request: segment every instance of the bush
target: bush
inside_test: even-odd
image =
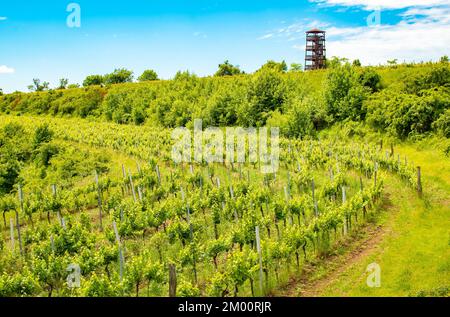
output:
[[[450,95],[446,89],[433,89],[422,91],[422,96],[389,90],[374,94],[366,103],[367,109],[367,121],[371,126],[384,131],[390,132],[391,134],[400,138],[405,138],[411,135],[423,134],[431,131],[433,122],[437,120],[444,111],[449,108],[450,102]],[[445,125],[445,117],[441,120]],[[437,122],[436,129],[440,126]]]
[[[261,70],[255,74],[250,83],[248,94],[249,107],[247,113],[243,115],[247,116],[246,120],[248,125],[259,126],[264,126],[268,117],[271,113],[271,112],[282,108],[286,94],[285,86],[282,75],[276,70],[269,68]]]
[[[84,86],[101,85],[105,82],[105,80],[104,76],[100,75],[90,75],[86,77],[86,78],[83,82],[83,86]]]
[[[447,138],[450,138],[450,108],[447,108],[445,112],[434,122],[433,121],[432,127],[436,132]]]
[[[35,148],[39,147],[42,143],[47,143],[51,141],[53,137],[54,133],[49,127],[48,124],[43,124],[36,128],[33,140],[33,147]]]
[[[358,79],[361,85],[368,88],[373,92],[377,92],[381,90],[382,88],[381,81],[381,77],[376,71],[371,68],[364,68],[360,74]]]
[[[158,80],[158,76],[156,72],[154,70],[148,69],[150,70],[145,70],[138,79],[140,82],[147,81],[153,81]]]
[[[407,93],[414,94],[419,94],[422,90],[426,90],[434,88],[443,87],[450,88],[450,65],[441,63],[431,66],[430,69],[424,74],[420,74],[414,75],[405,79],[405,89]]]
[[[104,80],[105,84],[116,84],[121,83],[132,82],[133,78],[133,72],[128,70],[124,68],[119,68],[121,69],[116,69],[111,73],[104,76]]]
[[[363,109],[363,101],[367,98],[368,89],[360,83],[360,79],[354,67],[353,67],[348,63],[341,65],[335,65],[334,68],[329,71],[326,78],[324,95],[328,114],[330,114],[336,121],[351,120],[363,120],[365,117],[365,109]]]

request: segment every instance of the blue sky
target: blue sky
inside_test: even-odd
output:
[[[365,64],[378,64],[392,58],[409,61],[435,60],[448,52],[450,45],[450,0],[404,0],[400,1],[384,0],[268,0],[250,1],[162,0],[100,0],[94,1],[84,0],[66,1],[62,0],[26,1],[3,2],[0,8],[0,86],[6,93],[18,90],[25,91],[34,77],[49,82],[53,88],[60,78],[68,78],[71,83],[81,83],[88,74],[104,74],[122,66],[134,70],[136,78],[145,69],[152,68],[163,78],[171,78],[179,70],[189,70],[201,76],[206,76],[214,73],[219,63],[227,59],[247,72],[252,72],[269,59],[303,63],[304,53],[304,32],[310,27],[320,27],[328,32],[328,55],[360,59]],[[81,27],[69,28],[65,22],[69,14],[65,9],[71,1],[79,4],[81,11]],[[380,24],[375,22],[379,12]]]

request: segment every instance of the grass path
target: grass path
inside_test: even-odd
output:
[[[449,159],[430,150],[418,150],[412,146],[403,145],[399,147],[400,153],[413,159],[417,165],[421,165],[424,172],[424,195],[421,200],[415,192],[396,177],[389,175],[385,175],[385,188],[386,196],[381,207],[382,212],[376,216],[375,223],[370,223],[354,234],[352,241],[338,247],[338,254],[304,269],[302,277],[297,280],[293,280],[276,295],[291,296],[450,296],[450,183],[450,163]],[[377,263],[381,269],[381,286],[377,288],[368,288],[366,268],[370,263]]]

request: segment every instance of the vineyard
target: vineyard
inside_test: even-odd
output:
[[[335,246],[377,213],[384,194],[383,179],[389,174],[401,179],[404,184],[421,195],[422,189],[417,167],[405,157],[396,154],[394,149],[376,143],[344,142],[338,138],[312,140],[281,139],[280,168],[276,174],[261,174],[257,163],[238,164],[174,163],[171,157],[172,140],[169,130],[63,118],[1,115],[3,148],[13,148],[23,165],[18,184],[14,184],[10,194],[3,195],[0,200],[2,214],[0,249],[0,296],[203,296],[254,296],[267,295],[294,275],[300,274],[303,265],[332,251]],[[81,277],[74,288],[69,277],[78,272]]]
[[[362,67],[334,58],[329,69],[309,72],[288,72],[272,61],[253,74],[200,78],[188,72],[179,72],[173,80],[93,86],[0,95],[0,296],[255,296],[300,295],[310,277],[324,275],[339,265],[344,270],[342,276],[331,280],[320,294],[359,295],[450,295],[450,255],[448,246],[449,210],[449,143],[450,68],[447,62],[397,65],[390,67]],[[204,158],[177,163],[173,158],[173,128],[182,127],[192,135],[196,119],[202,119],[205,126],[228,127],[278,127],[281,133],[278,170],[270,173],[261,173],[262,161],[213,163]],[[350,245],[369,232],[368,228],[379,228],[385,235],[373,253],[356,266],[333,262],[341,253],[352,252]],[[361,277],[370,263],[382,263],[382,287],[369,289]]]

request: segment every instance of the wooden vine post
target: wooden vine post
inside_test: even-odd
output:
[[[123,176],[124,188],[124,195],[127,194],[128,194],[129,190],[128,192],[128,187],[126,183],[127,177],[127,176],[124,165],[122,163],[122,172]]]
[[[176,297],[177,279],[176,275],[176,271],[175,264],[171,263],[170,265],[169,263],[169,297]]]
[[[129,179],[132,192],[134,202],[136,202],[136,194],[134,185],[132,177],[131,171],[129,171]]]
[[[156,163],[155,169],[157,176],[159,185],[161,185],[161,177],[159,167]]]
[[[103,231],[102,218],[102,194],[101,187],[99,183],[98,174],[96,170],[95,172],[95,180],[97,188],[98,196],[98,202],[99,214],[100,230]]]
[[[378,165],[376,161],[374,164],[374,185],[376,188],[377,184],[377,179]]]
[[[23,255],[23,249],[21,237],[20,226],[19,212],[16,210],[15,214],[16,218],[16,224],[18,236],[19,246],[20,250],[20,254]],[[20,210],[23,214],[23,194],[21,186],[19,184],[18,188],[18,192],[20,205]]]
[[[348,218],[346,214],[345,216],[343,229],[344,231],[344,235],[347,235],[348,231]],[[342,203],[345,204],[346,202],[346,191],[345,186],[342,186]]]
[[[312,196],[314,204],[314,208],[315,216],[318,217],[318,206],[317,201],[315,195],[315,183],[313,178],[311,185],[312,189]]]
[[[263,296],[264,295],[263,280],[263,273],[262,254],[261,248],[260,233],[259,226],[256,226],[255,230],[256,232],[256,243],[259,260],[259,280],[260,292]]]
[[[421,197],[423,193],[421,177],[421,168],[419,165],[417,168],[417,188],[419,196],[420,197]]]
[[[233,187],[230,183],[230,196],[233,201],[235,200],[234,197],[234,192]],[[234,215],[236,223],[240,222],[239,221],[239,219],[236,208],[233,208]]]
[[[191,245],[193,248],[195,248],[193,233],[193,227],[190,218],[190,209],[188,201],[186,199],[187,217],[187,221],[189,226],[190,232],[190,239]],[[193,263],[194,279],[196,285],[198,282],[197,278],[196,261],[196,253],[195,249],[194,249],[193,256]],[[184,187],[179,188],[181,189],[182,200],[185,201],[185,194],[183,188]]]
[[[118,252],[120,269],[119,274],[120,272],[120,280],[124,279],[123,278],[124,269],[125,263],[124,259],[123,250],[120,238],[115,220],[114,222],[112,223],[115,235],[116,241],[117,242],[119,251]]]
[[[57,198],[57,189],[55,184],[52,184],[51,186],[54,199],[56,200]],[[61,226],[63,226],[62,221],[61,214],[59,208],[57,210],[57,216]]]
[[[14,225],[13,220],[14,219],[10,218],[10,234],[11,248],[11,252],[14,253],[15,244],[14,235]]]

